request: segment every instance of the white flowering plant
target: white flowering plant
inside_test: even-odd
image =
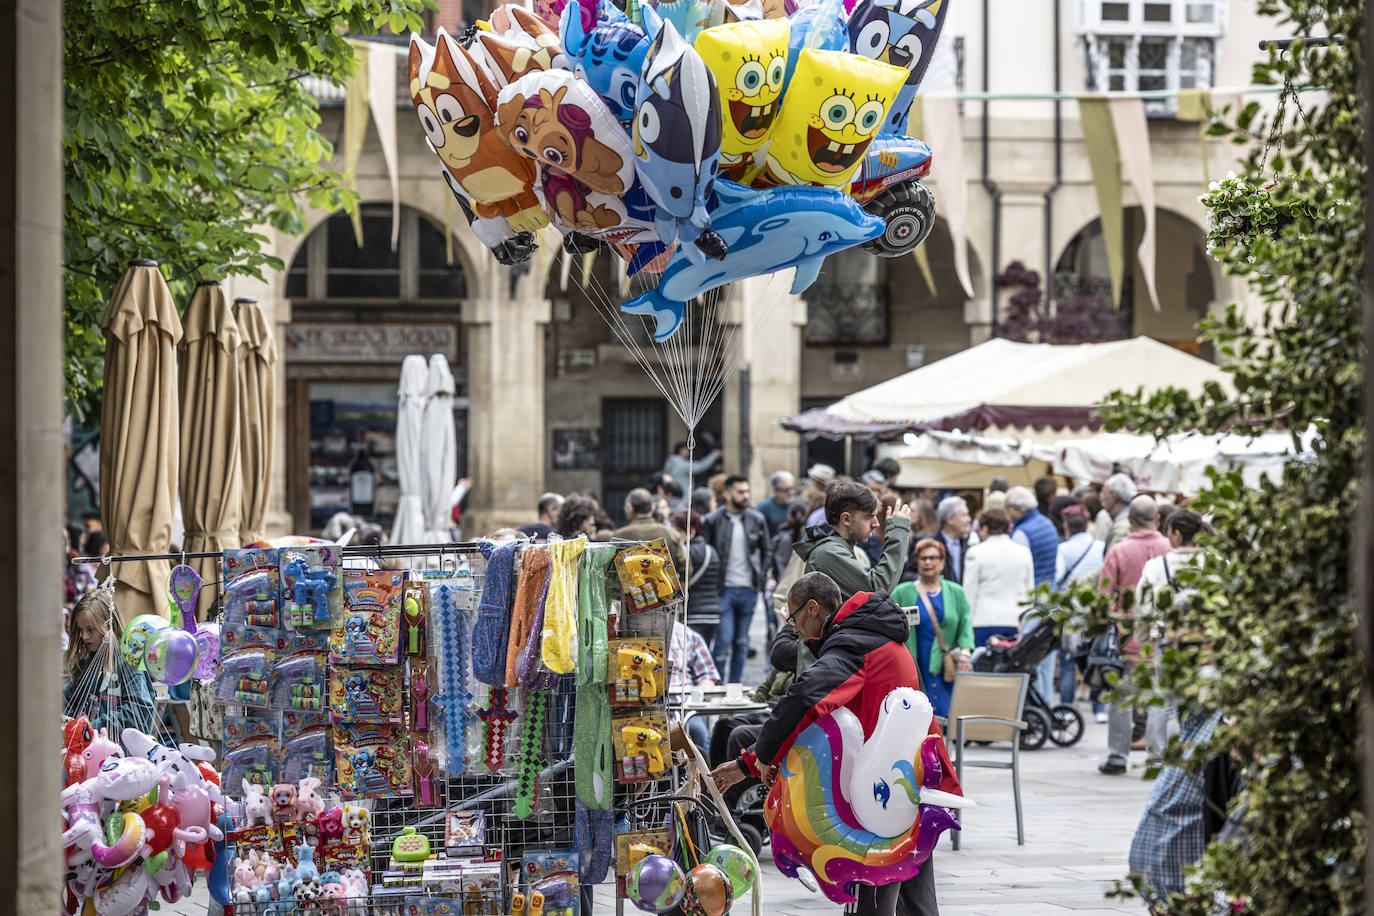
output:
[[[1292,223],[1297,215],[1295,202],[1278,180],[1260,186],[1246,176],[1229,171],[1225,178],[1210,183],[1208,191],[1198,199],[1207,210],[1208,246],[1210,254],[1219,261],[1229,264],[1253,264],[1256,245],[1276,237],[1283,228]]]

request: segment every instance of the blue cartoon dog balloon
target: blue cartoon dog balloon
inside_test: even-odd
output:
[[[583,28],[584,18],[579,0],[571,0],[565,8],[560,27],[561,42],[564,54],[574,66],[575,75],[584,80],[599,94],[615,118],[627,126],[634,115],[640,75],[650,47],[650,40],[643,29],[629,21],[622,12],[603,0],[599,3],[597,22],[589,31]]]
[[[847,26],[850,37],[849,52],[908,70],[908,78],[891,108],[881,133],[905,133],[907,116],[921,80],[929,64],[944,22],[949,0],[861,0],[854,7]]]
[[[692,246],[679,247],[666,265],[657,288],[646,292],[621,306],[626,313],[652,316],[656,319],[655,340],[660,343],[672,336],[682,322],[686,301],[727,283],[752,276],[763,275],[795,267],[794,295],[804,291],[815,279],[826,256],[876,238],[885,229],[884,219],[868,213],[846,193],[824,187],[796,186],[759,191],[721,179],[716,185],[712,224],[730,250],[723,260],[699,262],[683,253]]]
[[[656,207],[657,233],[666,246],[676,239],[692,260],[725,257],[725,247],[718,234],[712,232],[706,203],[718,170],[721,138],[721,109],[713,76],[698,54],[685,42],[671,23],[664,20],[659,26],[642,72],[637,94],[638,111],[634,119],[632,140],[637,174]]]

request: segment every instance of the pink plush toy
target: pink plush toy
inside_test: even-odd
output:
[[[300,780],[299,785],[299,791],[296,797],[296,815],[299,820],[306,822],[315,822],[325,809],[324,799],[316,792],[322,783],[318,778],[307,777]]]
[[[341,839],[344,833],[342,808],[336,805],[323,812],[318,816],[317,823],[319,837],[322,844],[332,844]]]
[[[297,807],[297,787],[289,783],[275,784],[271,789],[270,798],[272,806],[272,818],[275,823],[281,823],[292,819],[296,815]]]

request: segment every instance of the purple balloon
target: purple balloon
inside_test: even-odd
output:
[[[640,909],[655,913],[665,913],[676,907],[683,897],[686,885],[682,869],[671,858],[660,855],[648,855],[639,861],[630,872],[626,887],[627,896]]]
[[[168,685],[180,684],[191,678],[199,663],[199,649],[195,636],[183,629],[173,627],[159,632],[149,639],[145,651],[145,661],[148,672],[155,681]]]

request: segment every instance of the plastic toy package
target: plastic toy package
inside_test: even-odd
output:
[[[522,862],[522,874],[529,894],[539,893],[543,895],[544,903],[543,911],[546,916],[578,916],[580,900],[577,854],[571,850],[551,850],[547,851],[525,851]]]
[[[445,813],[445,849],[449,856],[473,855],[479,853],[486,840],[485,813],[482,809],[455,809]]]
[[[334,545],[282,548],[280,574],[283,612],[287,623],[294,629],[332,629],[340,624],[344,607],[343,592],[341,586],[341,548]]]
[[[639,861],[648,855],[658,855],[671,856],[671,841],[669,833],[666,829],[621,832],[615,836],[616,859],[615,872],[617,876],[627,875]]]
[[[281,626],[279,599],[280,594],[279,551],[275,549],[233,549],[224,551],[221,566],[224,589],[222,622],[226,625],[245,625],[272,628]]]
[[[401,635],[402,653],[408,656],[424,656],[428,650],[428,627],[430,590],[423,581],[409,581],[405,584],[402,605],[402,630]]]
[[[670,604],[682,598],[682,588],[678,574],[674,567],[664,539],[660,538],[622,551],[614,558],[625,601],[633,614]]]
[[[277,781],[277,766],[278,742],[275,735],[248,737],[232,748],[227,747],[221,761],[221,779],[224,786],[239,786],[243,781],[269,787]]]
[[[345,798],[411,796],[413,791],[409,744],[402,729],[398,726],[378,724],[335,725],[334,733],[337,779],[341,791]]]
[[[401,572],[368,572],[360,570],[344,570],[345,604],[343,626],[332,631],[330,639],[330,660],[336,664],[363,665],[395,664],[399,661],[402,588],[405,577]]]
[[[320,712],[325,710],[328,684],[328,669],[326,652],[319,650],[306,650],[292,653],[280,659],[273,667],[271,685],[269,689],[269,706],[280,709],[289,709],[310,712]]]
[[[266,708],[269,704],[272,671],[278,656],[278,630],[242,625],[233,625],[222,628],[221,652],[215,679],[215,695],[223,704]]]
[[[333,721],[345,723],[397,723],[401,721],[403,705],[401,668],[352,667],[336,664],[330,668],[329,693],[329,710]]]
[[[667,683],[665,640],[656,637],[618,638],[609,641],[608,678],[611,685],[611,706],[640,706],[662,703]]]
[[[279,739],[281,731],[281,720],[277,714],[253,710],[242,713],[226,713],[223,719],[223,739],[226,750],[233,749],[251,738],[266,738]]]
[[[612,721],[612,737],[616,761],[615,767],[618,780],[624,783],[638,783],[651,781],[664,775],[670,763],[668,734],[669,730],[666,712],[657,711],[614,717]]]
[[[325,784],[332,783],[333,762],[331,731],[328,725],[318,725],[303,729],[291,738],[283,738],[280,744],[280,762],[277,776],[284,782],[296,783],[307,777],[315,777]]]

